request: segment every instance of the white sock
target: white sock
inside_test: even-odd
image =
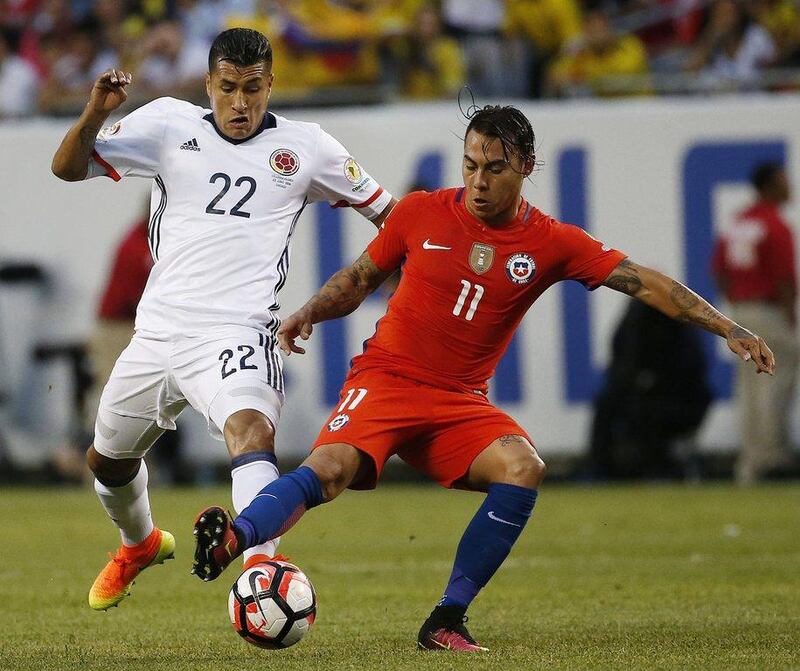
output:
[[[143,459],[138,472],[131,482],[120,487],[108,487],[95,479],[94,487],[101,503],[109,516],[120,530],[123,544],[130,547],[138,544],[145,540],[152,532],[154,528],[147,489],[148,477],[148,470]]]
[[[232,479],[232,499],[234,508],[237,514],[246,508],[261,490],[280,475],[276,466],[266,458],[261,458],[255,453],[245,453],[242,465],[236,465],[239,458],[234,459],[231,473]],[[263,544],[251,547],[243,553],[244,561],[256,554],[265,554],[271,557],[276,554],[279,538],[275,538]]]

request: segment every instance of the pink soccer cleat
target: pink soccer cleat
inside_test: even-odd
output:
[[[474,640],[465,627],[468,618],[464,615],[465,609],[458,606],[437,606],[422,626],[419,632],[417,641],[419,648],[427,650],[448,650],[456,652],[481,652],[488,651],[488,648],[482,647]]]

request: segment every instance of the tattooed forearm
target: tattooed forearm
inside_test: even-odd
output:
[[[334,319],[351,313],[362,303],[364,299],[378,287],[393,271],[385,271],[378,269],[366,252],[351,266],[344,268],[332,276],[328,281],[306,304],[303,309],[309,311],[313,323]]]
[[[97,134],[101,127],[87,126],[82,128],[81,129],[79,135],[79,146],[81,154],[85,156],[87,162],[91,155],[95,144]]]
[[[678,313],[672,316],[681,321],[694,324],[719,335],[726,335],[732,324],[725,316],[699,296],[683,285],[672,279],[672,287],[669,293],[669,298],[672,306]]]
[[[617,266],[605,281],[604,285],[632,296],[672,318],[683,322],[695,324],[713,333],[726,337],[735,324],[702,298],[682,284],[656,271],[626,259]]]
[[[62,141],[53,158],[52,167],[53,173],[60,178],[69,181],[79,181],[85,179],[87,173],[88,165],[94,147],[96,137],[107,115],[103,116],[89,115],[85,113],[67,133]]]
[[[651,307],[676,320],[697,325],[713,333],[726,337],[735,324],[702,298],[684,285],[665,275],[649,268],[624,260],[611,274],[604,284],[634,296]],[[625,290],[632,288],[636,291]]]
[[[639,275],[637,265],[625,259],[618,265],[604,283],[608,287],[634,297],[642,288],[642,281]]]
[[[675,307],[682,313],[690,310],[699,304],[702,300],[696,294],[680,283],[673,280],[673,285],[670,294],[670,299]]]

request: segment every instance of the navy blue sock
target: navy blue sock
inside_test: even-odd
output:
[[[458,547],[452,572],[440,606],[458,605],[466,608],[499,568],[509,553],[531,515],[536,501],[538,490],[507,484],[498,483],[490,485],[486,499],[473,518],[464,533]]]
[[[233,525],[244,542],[244,549],[260,544],[280,536],[293,526],[307,510],[322,503],[323,499],[321,484],[316,474],[310,467],[302,466],[294,471],[288,473],[267,485],[240,514],[234,521]]]

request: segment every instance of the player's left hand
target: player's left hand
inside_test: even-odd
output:
[[[756,372],[774,375],[775,367],[775,359],[773,353],[761,337],[738,325],[734,325],[730,330],[727,336],[727,342],[730,349],[745,361],[753,360],[757,368]]]
[[[299,310],[283,320],[281,327],[278,329],[277,336],[280,349],[288,356],[292,353],[305,354],[305,349],[295,344],[295,340],[298,336],[304,340],[309,339],[313,331],[313,324],[311,320],[310,315],[302,310]]]

